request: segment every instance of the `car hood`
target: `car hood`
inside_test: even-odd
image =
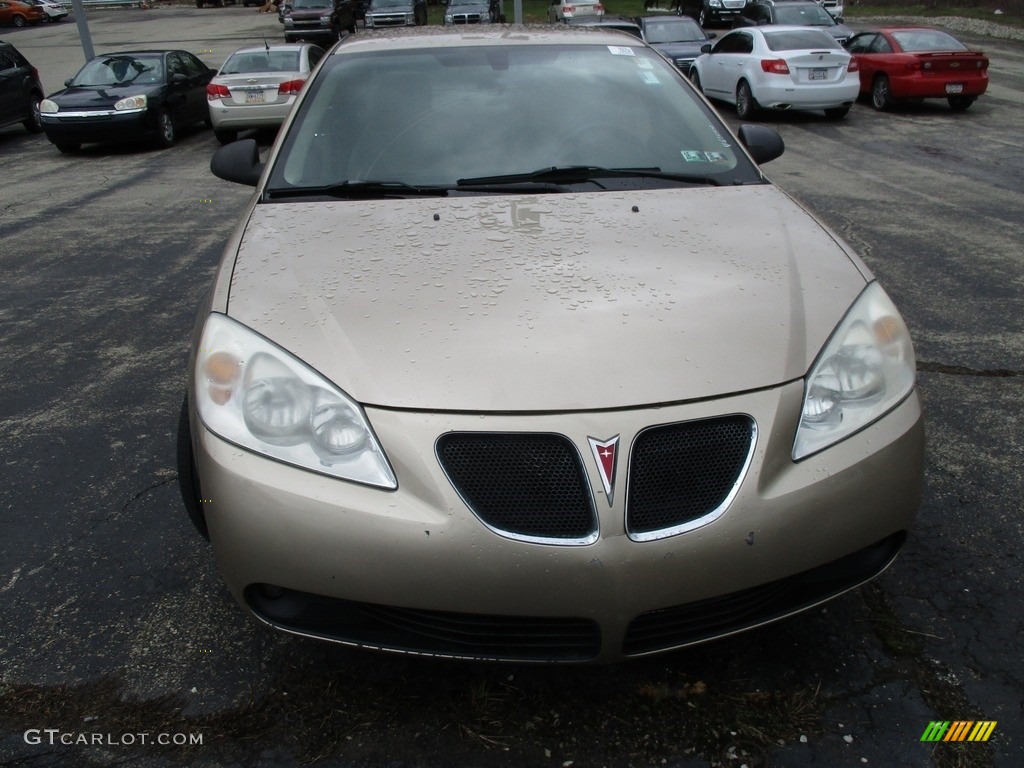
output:
[[[802,208],[772,185],[741,187],[525,196],[482,196],[402,200],[279,203],[255,205],[239,247],[231,280],[228,314],[290,351],[362,403],[397,408],[484,411],[533,411],[616,408],[698,399],[771,386],[803,376],[845,311],[866,285],[866,269]]]
[[[129,83],[124,85],[104,86],[70,87],[49,97],[58,104],[61,110],[89,108],[108,108],[121,99],[137,95],[154,95],[162,88],[162,84],[135,84]]]
[[[485,2],[468,2],[464,3],[453,4],[447,7],[445,11],[445,15],[454,14],[478,13],[484,15],[489,15],[489,5]]]
[[[701,55],[701,47],[707,44],[710,44],[711,40],[700,40],[702,41],[662,43],[650,44],[655,48],[659,50],[670,58],[685,57],[695,57]]]

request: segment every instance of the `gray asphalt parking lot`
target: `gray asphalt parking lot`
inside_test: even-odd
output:
[[[176,488],[174,441],[192,315],[250,190],[213,178],[207,164],[217,144],[209,130],[186,131],[175,148],[91,147],[71,158],[18,127],[0,130],[0,259],[5,277],[0,304],[4,393],[0,414],[5,446],[0,525],[0,765],[190,765],[481,766],[957,766],[1015,768],[1024,762],[1024,662],[1021,657],[1022,443],[1024,285],[1020,228],[1024,206],[1024,46],[993,39],[973,39],[993,56],[991,91],[965,114],[952,114],[940,102],[879,114],[859,104],[841,124],[813,115],[765,116],[787,141],[787,153],[765,170],[858,249],[900,307],[915,338],[930,441],[925,492],[916,527],[900,560],[874,584],[791,621],[664,657],[610,668],[564,668],[452,663],[369,654],[267,633],[242,614],[221,584],[210,550],[187,522]],[[186,47],[215,67],[236,47],[281,33],[275,18],[240,8],[90,11],[96,50],[155,46]],[[50,93],[84,61],[73,23],[3,33],[36,65]],[[986,743],[921,743],[930,721],[996,721]]]

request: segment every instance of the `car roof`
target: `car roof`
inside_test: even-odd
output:
[[[445,47],[474,47],[556,45],[604,45],[621,46],[623,41],[622,34],[616,30],[606,31],[599,27],[560,25],[514,26],[502,25],[496,30],[483,30],[455,31],[438,25],[424,27],[398,28],[375,34],[360,33],[343,39],[330,53],[334,56],[360,51],[375,50],[409,50]],[[641,39],[633,38],[630,43],[635,47],[648,47]]]

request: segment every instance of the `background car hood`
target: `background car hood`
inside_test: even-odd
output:
[[[612,408],[689,400],[766,387],[801,377],[867,280],[860,261],[848,255],[808,213],[772,185],[531,196],[482,196],[384,201],[274,203],[255,206],[240,245],[231,281],[228,314],[295,354],[362,403],[402,408],[486,411],[528,411]]]
[[[115,86],[80,87],[71,87],[49,97],[58,104],[61,110],[85,108],[104,108],[109,107],[119,100],[133,95],[152,95],[161,89],[162,84],[127,84]]]
[[[701,49],[703,45],[712,43],[709,39],[700,41],[688,42],[679,42],[652,44],[650,45],[659,50],[669,57],[672,58],[683,56],[691,56],[695,57],[701,55]]]

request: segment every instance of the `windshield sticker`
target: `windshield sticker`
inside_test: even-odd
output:
[[[704,153],[708,162],[713,163],[727,163],[729,160],[725,153],[716,151],[709,151]]]
[[[617,46],[608,46],[609,51],[614,55],[627,56],[635,56],[633,49],[629,47]]]
[[[638,58],[636,61],[637,66],[642,69],[648,70],[653,69],[653,64],[649,59],[645,58]]]
[[[705,162],[705,156],[704,152],[684,150],[680,153],[685,162]]]
[[[640,71],[641,79],[646,83],[652,85],[656,85],[660,84],[660,81],[656,74],[652,71]]]

